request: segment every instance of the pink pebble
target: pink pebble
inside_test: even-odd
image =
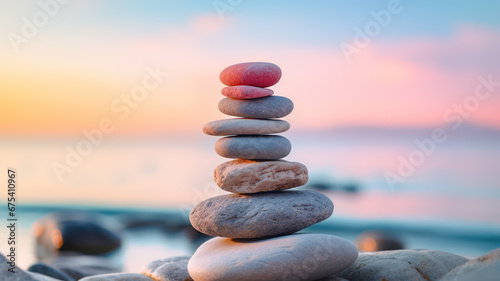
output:
[[[221,92],[224,96],[235,99],[251,99],[265,97],[270,96],[274,94],[274,90],[268,89],[258,87],[242,85],[238,85],[240,86],[232,86],[223,88]]]
[[[281,79],[281,69],[275,64],[263,62],[251,62],[247,63],[241,63],[229,66],[222,71],[220,75],[220,81],[224,84],[228,86],[244,85],[260,87],[269,87],[276,84]]]

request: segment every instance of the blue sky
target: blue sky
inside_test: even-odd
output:
[[[242,0],[240,4],[235,6],[233,11],[225,14],[228,18],[237,18],[238,29],[238,35],[257,37],[261,34],[264,38],[282,42],[304,40],[304,44],[333,44],[340,40],[344,40],[353,36],[353,26],[361,26],[372,18],[370,12],[385,9],[390,1],[250,1]],[[467,23],[498,28],[500,24],[498,13],[500,9],[500,1],[410,1],[399,1],[404,10],[398,15],[394,15],[395,23],[385,30],[383,36],[389,38],[401,38],[413,36],[448,36],[459,25]],[[201,14],[216,13],[214,6],[217,1],[136,1],[130,0],[120,1],[116,0],[94,4],[99,7],[88,14],[87,24],[98,24],[107,23],[127,26],[142,32],[169,24],[180,25],[188,23],[191,18]],[[231,3],[221,0],[220,3]]]
[[[129,131],[143,130],[147,126],[159,131],[199,127],[203,116],[222,117],[206,108],[205,104],[216,104],[218,98],[221,85],[217,78],[221,69],[233,63],[255,60],[275,62],[282,67],[284,75],[276,90],[294,99],[299,105],[294,113],[299,119],[297,126],[303,128],[315,123],[320,128],[355,125],[398,126],[433,126],[442,124],[442,114],[453,104],[461,101],[474,90],[478,75],[498,73],[500,41],[500,1],[400,1],[402,12],[392,15],[390,23],[371,39],[369,44],[347,60],[340,47],[344,43],[353,45],[356,34],[355,28],[364,29],[373,19],[373,14],[386,9],[391,1],[253,1],[246,0],[187,1],[69,1],[26,45],[21,45],[19,53],[14,52],[7,35],[13,32],[21,34],[24,18],[30,19],[41,9],[38,1],[4,2],[0,4],[0,17],[4,20],[0,28],[4,41],[0,42],[0,58],[4,63],[1,69],[12,85],[3,84],[0,90],[9,93],[10,107],[19,123],[5,126],[17,130],[24,127],[31,132],[37,128],[63,128],[78,132],[109,111],[109,103],[139,79],[145,64],[158,64],[172,71],[172,80],[160,90],[166,93],[144,103],[144,114],[137,114],[137,120],[127,123]],[[500,128],[500,119],[495,113],[500,103],[500,98],[495,96],[483,103],[482,109],[466,121]],[[214,5],[221,3],[237,3],[220,18]],[[50,109],[40,108],[37,104],[48,104]],[[25,83],[27,78],[41,83]],[[187,123],[180,125],[178,115]]]

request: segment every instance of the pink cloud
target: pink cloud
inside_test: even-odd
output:
[[[209,119],[226,118],[215,110],[217,102],[221,97],[218,92],[223,86],[218,80],[218,73],[229,64],[245,61],[272,61],[283,69],[283,79],[273,88],[277,95],[283,95],[292,99],[296,105],[294,112],[287,119],[293,121],[294,128],[325,128],[355,124],[364,124],[382,126],[440,126],[443,122],[442,116],[445,110],[474,92],[478,75],[488,73],[488,63],[496,58],[497,50],[491,47],[500,42],[500,33],[469,26],[459,27],[453,36],[446,38],[417,38],[392,42],[379,42],[375,40],[348,64],[339,49],[328,47],[308,47],[291,45],[286,47],[271,45],[265,49],[243,49],[239,52],[228,52],[224,49],[213,49],[202,46],[205,39],[204,32],[218,32],[225,29],[212,22],[220,21],[217,17],[201,16],[193,20],[191,27],[170,28],[162,38],[150,38],[134,41],[132,51],[139,57],[161,58],[161,62],[175,67],[175,78],[170,83],[174,92],[182,92],[183,97],[179,97],[179,105],[187,97],[192,97],[189,109],[185,109],[187,126],[202,124]],[[493,97],[483,103],[478,111],[467,121],[488,125],[500,124],[494,108],[498,106],[499,98]],[[173,97],[164,96],[166,102]]]
[[[191,24],[194,30],[202,34],[209,35],[227,28],[231,21],[229,18],[222,20],[215,14],[203,14],[195,17],[191,20]]]
[[[296,117],[301,126],[325,127],[350,124],[369,124],[387,126],[440,126],[443,122],[442,114],[456,103],[461,103],[465,97],[474,94],[478,75],[488,76],[492,71],[492,66],[500,64],[497,53],[500,45],[500,32],[485,30],[476,27],[462,26],[449,38],[422,38],[393,42],[379,42],[375,40],[348,64],[340,52],[333,52],[328,49],[292,50],[283,56],[294,57],[291,62],[285,62],[293,76],[286,87],[287,92],[297,92],[296,101],[303,106],[297,108]],[[497,95],[483,101],[479,110],[475,111],[467,121],[490,126],[500,126],[500,117],[493,108],[498,107],[500,99]],[[500,80],[499,72],[492,72],[496,75],[496,81]],[[287,79],[284,73],[283,83]]]
[[[492,67],[500,65],[498,51],[500,44],[500,32],[469,26],[458,27],[454,35],[446,38],[423,37],[389,42],[374,40],[348,63],[336,46],[320,47],[309,47],[302,45],[244,45],[248,41],[235,40],[230,47],[221,47],[216,43],[230,25],[230,21],[221,21],[215,16],[203,15],[192,19],[189,25],[168,27],[155,36],[145,35],[141,37],[118,34],[111,38],[99,38],[90,53],[84,53],[80,62],[75,54],[81,47],[70,42],[55,45],[52,49],[38,49],[37,53],[24,55],[31,62],[36,58],[40,63],[42,76],[48,66],[65,72],[57,77],[65,77],[71,67],[85,72],[90,77],[102,77],[103,72],[117,78],[114,82],[125,93],[143,74],[144,65],[160,65],[172,74],[155,94],[141,105],[140,113],[134,115],[120,128],[120,132],[131,133],[142,132],[143,134],[183,130],[188,131],[198,130],[204,122],[227,117],[217,111],[217,103],[222,97],[219,92],[223,86],[218,79],[219,72],[230,64],[246,61],[269,61],[278,64],[283,70],[282,80],[273,88],[277,94],[291,98],[296,105],[293,113],[285,119],[291,120],[294,128],[309,129],[351,125],[402,126],[440,126],[443,122],[442,116],[445,110],[474,92],[478,74],[490,74]],[[482,102],[480,107],[467,122],[500,127],[500,117],[497,113],[500,102],[498,95],[493,95],[490,99]],[[93,103],[107,104],[122,92],[110,91],[86,97]],[[64,96],[67,91],[55,84],[50,90],[53,96]],[[79,116],[80,119],[94,120],[104,114],[89,110],[86,116]],[[14,95],[17,99],[30,99],[31,93],[21,92]],[[59,115],[74,112],[75,108],[64,108]],[[30,71],[37,71],[36,67],[30,64]],[[54,61],[64,62],[60,68]],[[67,116],[67,120],[72,120],[77,117]],[[46,126],[55,126],[56,120]],[[21,65],[18,59],[16,65]]]

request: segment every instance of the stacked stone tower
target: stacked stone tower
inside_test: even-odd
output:
[[[222,94],[227,97],[220,101],[219,110],[225,114],[242,118],[227,119],[207,123],[203,129],[206,134],[223,137],[216,142],[215,149],[220,156],[237,159],[221,164],[215,169],[214,178],[219,187],[234,194],[218,196],[208,199],[195,206],[190,215],[190,221],[196,230],[211,236],[218,236],[201,245],[189,262],[188,269],[191,276],[195,281],[210,280],[239,280],[314,280],[334,274],[346,268],[354,262],[358,253],[355,245],[341,238],[323,234],[293,234],[331,216],[334,206],[329,198],[317,192],[309,191],[286,190],[306,184],[309,172],[303,164],[281,160],[291,152],[291,144],[284,136],[274,135],[289,130],[289,122],[276,119],[287,116],[293,109],[293,102],[287,98],[273,95],[273,90],[266,88],[276,84],[281,79],[281,69],[274,64],[257,62],[232,65],[223,70],[220,75],[221,82],[229,87],[222,88]]]

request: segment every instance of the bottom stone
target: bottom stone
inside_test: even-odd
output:
[[[323,234],[294,234],[267,239],[245,239],[213,238],[199,247],[188,263],[188,270],[191,277],[197,281],[209,281],[216,280],[220,281],[231,280],[273,281],[280,280],[286,281],[297,280],[314,280],[340,272],[350,266],[356,259],[358,255],[358,250],[351,242],[335,236]]]

